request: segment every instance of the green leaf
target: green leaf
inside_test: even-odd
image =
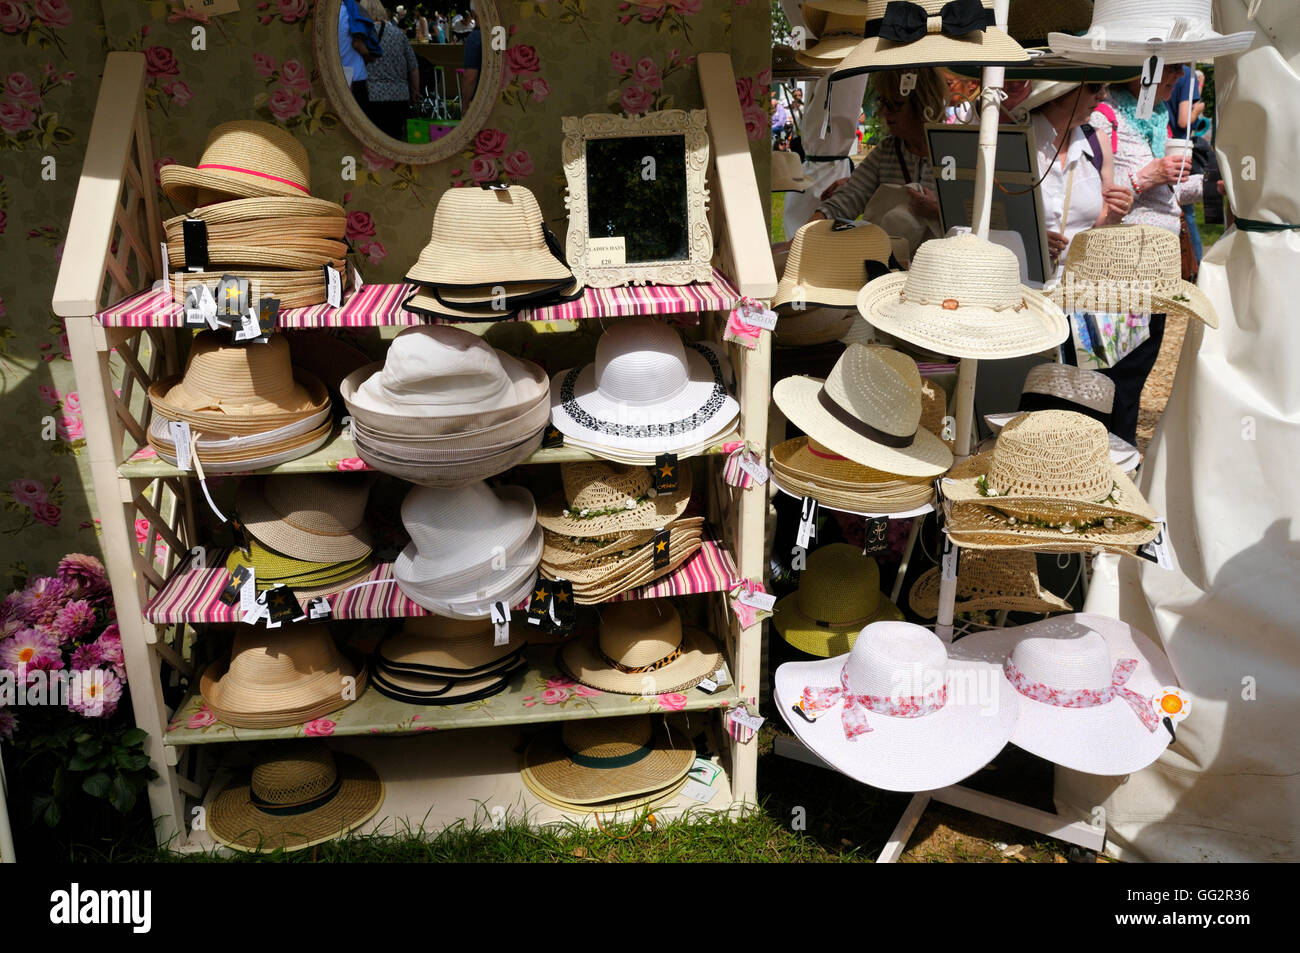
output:
[[[84,759],[79,756],[74,756],[68,763],[67,768],[72,771],[79,772],[88,771],[96,767],[97,759]]]
[[[102,749],[102,744],[100,739],[92,738],[79,744],[77,750],[77,754],[84,758],[91,758],[101,753]]]
[[[142,729],[138,728],[132,728],[123,734],[120,740],[120,744],[130,747],[141,745],[148,738],[148,733]]]
[[[114,760],[117,766],[127,771],[134,771],[139,770],[145,767],[149,764],[149,759],[143,754],[122,751],[115,752]]]
[[[136,801],[136,793],[128,781],[120,775],[113,779],[112,790],[109,799],[111,804],[121,813],[126,814],[132,810]]]
[[[56,800],[51,799],[44,812],[43,818],[46,825],[51,828],[56,827],[61,823],[62,816],[60,807]]]
[[[103,798],[108,795],[112,786],[112,782],[107,774],[100,772],[86,778],[82,783],[82,788],[84,792],[94,797]]]

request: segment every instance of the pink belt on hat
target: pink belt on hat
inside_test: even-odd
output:
[[[306,187],[285,178],[254,170],[222,164],[200,164],[196,168],[200,170],[211,169],[216,169],[235,172],[270,179],[288,185],[305,193],[310,192]]]
[[[848,689],[847,666],[841,670],[840,688],[803,688],[802,703],[805,709],[814,714],[827,710],[838,701],[843,700],[842,721],[845,738],[853,742],[860,735],[873,730],[867,722],[866,711],[902,718],[916,718],[938,711],[946,704],[947,696],[946,684],[934,693],[922,696],[894,697],[854,694]]]
[[[1115,665],[1111,685],[1104,689],[1061,690],[1030,680],[1008,657],[1004,662],[1004,673],[1013,686],[1023,695],[1034,700],[1058,707],[1069,708],[1090,708],[1106,704],[1117,698],[1126,702],[1150,732],[1156,731],[1159,722],[1150,700],[1125,686],[1138,664],[1136,659],[1121,659]]]

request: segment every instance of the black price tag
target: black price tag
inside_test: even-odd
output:
[[[237,515],[232,513],[228,521],[228,525],[234,537],[235,544],[246,557],[251,557],[251,537],[247,529]]]
[[[186,218],[183,223],[183,244],[186,269],[193,271],[203,271],[207,269],[209,262],[208,236],[206,223],[203,219]]]
[[[233,607],[240,603],[240,593],[245,583],[251,575],[249,568],[245,566],[238,566],[231,575],[228,582],[219,595],[219,601],[228,606]]]
[[[304,616],[297,599],[294,595],[293,590],[286,586],[281,585],[267,591],[266,596],[266,604],[270,614],[270,622],[276,624],[293,621]]]
[[[493,191],[508,191],[509,187],[509,183],[499,180],[495,181],[480,183],[480,188],[484,190]]]
[[[237,323],[249,307],[249,281],[226,273],[219,281],[215,297],[218,316],[230,319],[232,323]]]
[[[679,463],[676,454],[670,453],[656,455],[655,465],[652,470],[652,484],[657,493],[669,493],[676,492],[679,487]]]
[[[280,309],[280,299],[268,297],[264,297],[259,300],[258,313],[258,323],[262,340],[275,331]]]
[[[864,555],[873,555],[887,551],[889,546],[889,521],[887,517],[875,517],[866,519],[864,530]]]
[[[546,449],[562,447],[563,443],[563,434],[552,424],[548,423],[543,438],[541,446]]]
[[[666,528],[658,531],[651,540],[653,563],[654,569],[659,570],[667,568],[670,564],[671,559],[670,540],[670,531]]]
[[[542,625],[547,621],[552,590],[550,581],[538,577],[529,600],[527,614],[527,623],[533,625]]]
[[[551,584],[551,605],[550,614],[551,620],[558,631],[565,632],[572,629],[576,622],[577,616],[576,604],[574,599],[572,582],[568,580],[553,580]]]

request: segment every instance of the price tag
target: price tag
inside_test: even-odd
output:
[[[231,530],[234,537],[235,543],[246,557],[251,556],[251,536],[237,514],[232,514],[226,521]]]
[[[277,626],[285,622],[295,621],[304,617],[300,605],[291,588],[283,585],[278,585],[266,592],[266,604],[269,611],[271,626]]]
[[[318,596],[309,601],[307,615],[310,620],[316,620],[330,616],[332,611],[329,601],[324,596]]]
[[[262,297],[258,305],[258,324],[262,342],[267,340],[269,335],[275,331],[278,320],[280,307],[280,299],[268,297]]]
[[[539,578],[529,599],[527,620],[527,624],[540,626],[548,619],[548,615],[551,591],[551,583],[547,580]]]
[[[183,243],[186,269],[201,272],[207,269],[209,262],[208,235],[206,222],[202,219],[188,218],[183,221]]]
[[[166,242],[162,242],[160,246],[161,248],[161,255],[162,277],[161,282],[164,289],[168,288],[170,284],[170,277],[168,247]]]
[[[232,338],[235,343],[245,343],[255,340],[261,336],[261,331],[257,314],[250,308],[244,312],[232,326],[233,333]]]
[[[1163,69],[1163,58],[1158,55],[1153,55],[1143,62],[1140,92],[1136,102],[1135,115],[1137,119],[1148,119],[1152,116]]]
[[[563,444],[563,435],[553,424],[548,424],[543,436],[541,447],[548,449],[561,447]]]
[[[589,238],[587,242],[588,266],[605,267],[621,267],[626,265],[626,240],[622,237],[605,237],[601,238]]]
[[[238,320],[248,309],[250,303],[249,280],[225,273],[219,281],[215,295],[218,316],[231,319],[232,323]]]
[[[680,795],[703,804],[709,804],[715,796],[717,789],[696,780],[690,780],[680,789]]]
[[[810,497],[803,497],[801,505],[801,515],[797,533],[796,546],[806,550],[816,534],[815,523],[818,506],[817,502]]]
[[[217,311],[216,301],[211,292],[205,285],[197,284],[190,287],[186,294],[184,308],[185,323],[187,327],[217,327],[216,315]]]
[[[669,493],[676,492],[679,486],[679,462],[675,453],[664,453],[656,456],[655,464],[652,470],[652,486],[658,493]]]
[[[725,668],[720,668],[713,674],[712,679],[720,686],[724,686],[730,684],[731,680]]]
[[[239,11],[239,0],[184,0],[185,9],[190,13],[206,15],[210,17]]]
[[[955,581],[958,577],[959,548],[953,544],[951,538],[945,534],[943,541],[943,547],[941,559],[941,579]]]
[[[228,582],[219,595],[219,601],[231,608],[238,604],[243,608],[242,599],[245,583],[252,577],[253,571],[250,567],[242,566],[237,566],[235,570],[231,575]]]
[[[864,555],[873,555],[887,551],[889,547],[889,521],[887,517],[875,517],[866,519],[864,531]]]
[[[572,629],[576,621],[576,603],[573,596],[573,586],[570,580],[557,579],[551,582],[551,595],[549,612],[550,618],[559,631],[563,632]]]
[[[658,531],[651,540],[653,567],[656,570],[666,569],[671,564],[670,531],[666,528]]]
[[[354,263],[352,267],[352,284],[354,293],[359,292],[362,288],[364,283],[360,272]]]
[[[751,592],[742,588],[738,596],[738,602],[761,611],[772,611],[776,601],[776,594],[756,591]]]
[[[916,72],[912,71],[907,71],[901,75],[899,83],[899,91],[900,95],[905,96],[909,95],[915,90],[918,78]]]
[[[326,285],[326,303],[333,308],[338,308],[342,306],[342,281],[338,271],[331,265],[327,264],[322,266]]]
[[[734,708],[729,713],[729,718],[733,721],[756,732],[761,728],[765,721],[764,717],[756,715],[751,715],[745,708]]]
[[[742,470],[750,475],[759,486],[766,483],[770,476],[769,470],[763,465],[757,454],[752,451],[744,450],[738,458],[738,464]]]
[[[705,678],[698,683],[696,687],[708,694],[712,694],[716,692],[719,687],[717,683],[711,679]]]
[[[503,601],[492,602],[491,609],[491,618],[494,625],[494,646],[506,646],[510,640],[510,607]]]
[[[1157,564],[1162,569],[1171,571],[1174,567],[1166,536],[1167,528],[1160,523],[1160,530],[1155,539],[1139,548],[1137,552],[1139,556]]]
[[[187,471],[192,469],[191,450],[191,432],[188,422],[182,421],[168,421],[168,430],[174,444],[178,469]]]

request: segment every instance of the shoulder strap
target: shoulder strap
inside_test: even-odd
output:
[[[912,184],[913,180],[910,172],[905,161],[903,148],[901,140],[895,136],[894,143],[895,152],[901,173],[908,184]]]
[[[1091,163],[1096,168],[1099,173],[1102,169],[1104,160],[1101,149],[1100,142],[1095,130],[1090,125],[1085,123],[1080,126],[1091,149]]]

